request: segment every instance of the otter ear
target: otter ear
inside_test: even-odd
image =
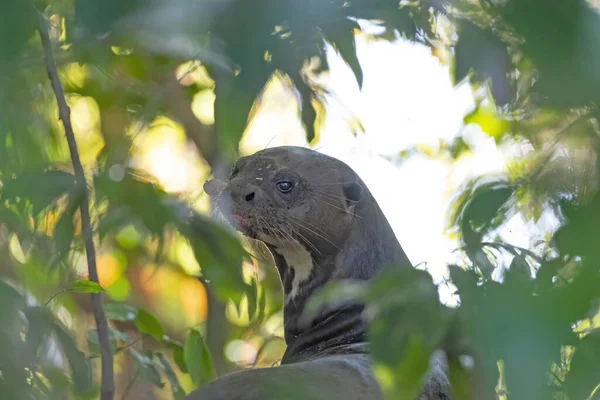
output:
[[[358,183],[355,182],[351,183],[345,183],[343,186],[343,193],[347,203],[347,207],[351,207],[355,205],[362,198],[363,194],[363,187]]]

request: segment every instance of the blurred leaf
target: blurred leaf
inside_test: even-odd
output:
[[[577,346],[570,364],[570,368],[565,380],[567,393],[571,399],[587,399],[600,383],[600,371],[598,368],[598,362],[600,355],[600,332],[597,330],[583,338]]]
[[[219,142],[221,150],[231,163],[237,155],[239,143],[248,123],[253,116],[255,102],[262,92],[267,80],[273,71],[273,66],[263,61],[262,57],[242,66],[241,71],[237,76],[224,76],[216,79],[214,111],[216,136]]]
[[[346,303],[360,301],[364,301],[370,289],[367,283],[363,281],[358,281],[347,280],[343,281],[333,281],[329,282],[324,286],[313,293],[308,299],[298,323],[301,325],[307,325],[324,308],[338,308]]]
[[[7,0],[3,5],[3,14],[11,17],[5,19],[0,26],[0,71],[6,74],[5,68],[21,53],[28,41],[35,31],[37,21],[34,9],[27,3],[17,0]]]
[[[117,321],[127,322],[128,321],[134,321],[138,316],[138,309],[132,306],[125,303],[108,303],[104,304],[104,308],[107,319]]]
[[[180,369],[183,373],[189,373],[187,366],[185,362],[184,349],[182,346],[175,344],[171,343],[170,346],[172,348],[173,352],[173,358],[175,362]]]
[[[215,289],[217,295],[224,301],[231,299],[236,303],[240,302],[243,294],[252,288],[245,283],[242,274],[242,260],[247,257],[247,253],[236,238],[223,228],[207,218],[194,212],[186,216],[186,221],[181,218],[177,220],[179,230],[188,240],[205,277]]]
[[[480,105],[471,113],[464,117],[464,124],[467,125],[472,123],[478,125],[484,133],[494,138],[498,142],[501,137],[510,130],[510,125],[508,121],[497,115],[497,113],[494,106],[484,106]]]
[[[477,305],[480,297],[483,293],[478,285],[478,275],[472,270],[466,270],[456,265],[450,265],[449,270],[452,282],[457,288],[464,307],[471,307]]]
[[[164,371],[166,376],[170,383],[172,388],[173,394],[175,400],[182,400],[185,394],[185,393],[179,381],[168,360],[164,354],[160,352],[157,352],[156,355]]]
[[[299,72],[295,72],[290,74],[295,87],[298,91],[300,96],[299,100],[301,112],[301,121],[304,126],[306,133],[307,142],[310,143],[315,139],[315,128],[317,113],[312,103],[313,95],[313,90],[304,80]]]
[[[251,290],[247,291],[248,311],[248,316],[249,320],[253,320],[255,316],[257,311],[257,307],[259,292],[258,283],[257,279],[253,278],[251,280]]]
[[[89,329],[87,336],[87,341],[90,352],[97,354],[100,354],[100,350],[98,334],[96,329]],[[112,353],[116,353],[119,349],[116,341],[125,338],[120,331],[113,329],[109,329],[109,342]]]
[[[355,30],[360,30],[360,27],[357,22],[349,19],[344,19],[338,22],[329,24],[322,27],[324,34],[327,39],[335,48],[337,52],[352,70],[358,84],[359,89],[362,89],[363,79],[363,72],[356,51]]]
[[[130,216],[139,218],[153,235],[160,237],[164,236],[166,228],[174,226],[188,239],[194,251],[195,256],[202,269],[202,273],[211,283],[222,300],[232,299],[238,304],[242,296],[250,288],[243,280],[241,264],[243,259],[247,254],[237,239],[227,231],[208,218],[192,210],[184,203],[177,201],[149,182],[139,177],[128,175],[120,182],[114,182],[107,175],[97,177],[97,195],[106,196],[113,206],[125,207]]]
[[[454,224],[459,227],[464,241],[467,247],[467,251],[475,263],[481,266],[489,264],[485,255],[480,248],[480,242],[484,235],[494,228],[500,225],[507,217],[507,210],[499,212],[506,204],[513,194],[514,189],[508,182],[497,180],[489,180],[491,181],[472,182],[463,192],[460,197],[456,202],[456,210],[452,218]]]
[[[184,347],[184,358],[189,373],[193,381],[197,384],[204,382],[208,382],[214,379],[215,375],[212,356],[201,335],[198,331],[191,330],[186,340]]]
[[[447,324],[442,315],[436,288],[429,273],[407,266],[392,266],[381,272],[371,283],[367,295],[367,315],[372,315],[368,330],[373,358],[376,365],[382,365],[393,374],[394,379],[390,386],[386,385],[383,390],[389,398],[416,398],[421,386],[421,379],[427,371],[430,357],[434,349],[439,347],[447,329]]]
[[[102,174],[96,177],[95,181],[96,187],[96,194],[98,199],[106,198],[114,208],[123,208],[123,211],[119,211],[119,215],[123,218],[139,218],[153,235],[160,236],[164,234],[164,230],[171,221],[173,215],[166,206],[167,194],[158,188],[150,180],[144,179],[142,176],[134,175],[129,171],[122,180],[117,182],[112,180],[108,174]]]
[[[539,99],[553,106],[567,108],[580,106],[597,101],[600,90],[600,57],[598,51],[600,47],[600,37],[597,32],[600,21],[600,15],[595,7],[591,8],[593,2],[585,1],[536,0],[527,1],[509,0],[500,8],[498,17],[512,29],[511,34],[521,39],[521,49],[533,62],[537,71],[537,77],[533,90],[541,95]]]
[[[63,195],[68,192],[73,190],[75,186],[75,177],[71,174],[63,171],[53,170],[47,171],[25,172],[20,174],[15,178],[6,182],[0,193],[3,200],[13,201],[17,198],[25,198],[31,200],[34,214],[36,215],[59,199]]]
[[[259,323],[263,323],[264,321],[266,310],[267,293],[265,288],[263,288],[263,290],[259,293],[258,304],[257,316],[257,320]]]
[[[160,374],[157,369],[152,359],[152,353],[147,353],[143,354],[138,352],[132,348],[128,346],[128,350],[132,355],[136,364],[137,370],[141,378],[151,383],[157,387],[163,388],[165,384],[162,381]]]
[[[561,210],[566,221],[557,231],[554,236],[554,240],[561,254],[579,255],[584,257],[590,261],[596,261],[600,260],[600,247],[594,239],[600,222],[600,195],[596,195],[589,203],[584,206],[565,202],[561,205]]]
[[[56,225],[53,233],[53,237],[55,241],[58,254],[59,260],[64,260],[70,251],[74,235],[73,214],[69,212],[63,212],[61,215],[59,220]]]
[[[155,340],[160,341],[162,340],[164,335],[164,331],[161,325],[157,319],[152,315],[142,309],[138,309],[137,316],[135,320],[135,325],[139,332],[148,334],[152,336]]]
[[[0,305],[7,308],[12,307],[19,309],[25,308],[25,299],[14,287],[0,279]]]
[[[68,289],[70,291],[81,293],[100,293],[105,291],[98,283],[87,280],[79,280],[72,283]]]
[[[148,5],[149,2],[142,0],[133,0],[123,3],[117,0],[109,0],[100,5],[96,2],[92,0],[74,0],[75,23],[77,35],[73,35],[75,39],[82,40],[93,40],[102,35],[111,32],[119,19],[128,15],[143,5]]]
[[[460,36],[455,48],[455,72],[456,82],[467,76],[470,70],[474,70],[474,80],[479,82],[491,79],[491,89],[494,100],[501,105],[509,103],[515,94],[508,77],[511,67],[511,60],[507,50],[507,46],[495,35],[488,29],[483,29],[466,20],[460,20]],[[483,130],[492,136],[496,137],[493,133],[486,130],[482,125]]]
[[[110,206],[104,215],[101,217],[98,229],[98,234],[101,241],[110,233],[115,232],[120,228],[128,223],[128,221],[131,217],[131,213],[128,212],[125,208],[121,207],[116,207]]]
[[[79,391],[86,392],[91,388],[92,382],[92,376],[91,369],[85,354],[78,350],[72,337],[60,327],[58,325],[54,325],[54,330],[66,356],[69,362],[71,369],[74,384]]]
[[[525,256],[522,252],[521,254],[515,255],[509,267],[509,269],[505,274],[505,282],[508,284],[512,284],[525,285],[530,286],[532,283],[531,272],[530,267]]]
[[[26,363],[29,364],[34,360],[38,353],[39,348],[45,338],[46,338],[51,334],[54,327],[52,322],[48,315],[47,315],[38,307],[26,307],[23,311],[27,319],[28,326],[26,339],[28,350],[30,350],[32,354],[20,354],[25,359],[27,359]]]
[[[453,355],[449,356],[448,363],[449,367],[448,369],[450,382],[453,392],[458,400],[472,400],[474,397],[469,384],[469,373],[463,366],[458,355]]]

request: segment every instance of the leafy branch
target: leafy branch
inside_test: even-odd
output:
[[[66,101],[62,84],[59,77],[54,57],[46,18],[40,13],[38,29],[42,44],[47,72],[54,92],[58,107],[59,117],[64,127],[75,175],[75,185],[79,192],[81,201],[79,207],[81,212],[82,230],[85,246],[90,281],[99,284],[89,205],[89,196],[83,167],[79,155],[70,117],[70,109]],[[108,323],[103,309],[101,293],[92,293],[93,313],[96,323],[101,352],[101,368],[102,372],[101,389],[101,400],[112,400],[114,393],[113,355],[110,348],[108,332]]]

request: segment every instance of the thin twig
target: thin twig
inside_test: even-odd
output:
[[[57,296],[63,293],[69,289],[62,289],[53,294],[44,304],[44,308],[46,308],[51,301]]]
[[[121,397],[121,400],[125,400],[127,397],[130,391],[137,379],[139,375],[139,372],[136,372],[136,373],[132,379],[129,382],[127,386],[124,390]]]
[[[82,225],[82,233],[84,240],[88,265],[89,280],[99,284],[89,205],[89,196],[83,167],[79,155],[70,117],[70,109],[66,101],[63,88],[61,83],[54,58],[48,28],[48,23],[45,17],[39,14],[39,32],[44,53],[46,68],[57,102],[59,113],[59,117],[64,127],[74,169],[76,186],[80,192],[81,198],[80,208]],[[101,386],[101,400],[113,400],[114,390],[113,356],[109,345],[108,324],[103,308],[101,295],[94,292],[92,296],[93,313],[96,323],[101,353],[101,369],[102,373]]]
[[[143,336],[141,333],[136,339],[123,345],[123,346],[116,349],[115,353],[117,353],[131,347],[141,340]]]

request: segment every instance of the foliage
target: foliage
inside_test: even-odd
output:
[[[277,279],[268,274],[262,280],[243,272],[249,263],[266,273],[264,262],[250,257],[233,234],[191,206],[189,200],[167,192],[135,166],[139,135],[167,119],[175,121],[215,175],[226,173],[269,81],[276,78],[294,90],[309,144],[317,138],[328,91],[317,79],[328,71],[327,47],[333,47],[362,86],[363,74],[354,39],[366,19],[382,27],[373,40],[410,39],[430,47],[435,55],[452,54],[451,69],[456,84],[467,78],[476,90],[476,108],[464,119],[465,131],[475,125],[501,145],[527,145],[532,150],[515,161],[506,176],[475,177],[454,198],[450,227],[464,242],[456,265],[449,266],[448,284],[457,289],[459,308],[441,307],[428,274],[408,268],[391,270],[370,284],[332,287],[314,302],[352,297],[367,302],[376,375],[389,398],[413,398],[432,351],[441,347],[448,353],[452,385],[457,398],[475,398],[475,394],[513,399],[586,399],[598,392],[600,257],[597,234],[600,223],[598,97],[600,93],[600,16],[596,0],[499,0],[343,1],[249,0],[175,1],[9,0],[1,7],[6,19],[0,26],[0,318],[0,398],[95,398],[99,392],[98,335],[90,324],[90,294],[102,293],[107,300],[104,309],[110,323],[110,342],[118,363],[166,397],[178,399],[198,385],[234,368],[223,356],[224,340],[255,337],[263,356],[280,337],[266,328],[281,310]],[[48,78],[36,29],[39,13],[49,20],[57,63],[71,106],[80,105],[97,110],[97,118],[78,127],[77,137],[92,196],[92,226],[106,276],[95,286],[83,270],[80,198]],[[199,320],[168,323],[156,311],[148,281],[164,269],[187,278],[191,258],[199,267],[200,283],[194,289],[207,291],[209,312]],[[514,217],[537,223],[544,214],[556,217],[561,223],[547,238],[525,249],[505,242],[501,231]],[[199,93],[214,94],[214,123],[197,119],[191,104]],[[465,135],[441,148],[445,155],[456,160],[472,151]],[[118,391],[126,395],[137,382],[118,381]],[[188,249],[192,257],[173,256],[173,249]]]

